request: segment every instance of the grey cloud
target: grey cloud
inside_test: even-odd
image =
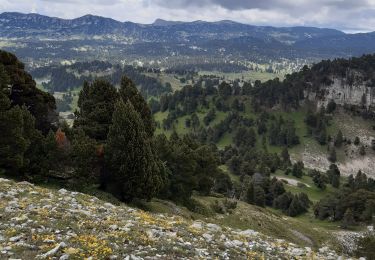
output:
[[[119,0],[89,0],[91,1],[83,0],[40,0],[41,2],[52,3],[71,4],[75,4],[100,5],[106,6],[120,3],[123,1]]]
[[[152,2],[164,7],[179,8],[191,7],[192,6],[199,7],[203,7],[213,5],[220,6],[226,9],[232,10],[251,9],[259,8],[260,9],[266,9],[277,6],[281,4],[286,1],[280,0],[271,0],[255,1],[233,0],[176,0],[172,1],[164,0],[151,0]]]
[[[113,18],[122,21],[131,21],[143,23],[151,23],[157,18],[169,20],[181,20],[185,21],[200,20],[214,21],[227,19],[257,25],[288,26],[303,25],[335,28],[350,31],[374,31],[375,25],[375,0],[15,0],[0,0],[0,11],[36,12],[47,15],[68,18],[75,18],[89,13]]]
[[[147,0],[151,3],[155,3],[161,6],[168,8],[178,8],[195,7],[203,7],[215,5],[230,10],[263,9],[261,10],[280,9],[290,9],[307,10],[313,8],[332,7],[340,9],[356,8],[358,7],[363,8],[370,5],[371,0],[313,0],[301,0],[297,1],[293,0],[228,0],[172,0],[174,1],[166,0]]]

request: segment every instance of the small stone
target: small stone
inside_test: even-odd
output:
[[[68,260],[70,256],[68,255],[70,254],[66,254],[62,255],[59,259],[60,260]]]
[[[25,214],[20,217],[15,217],[10,220],[14,221],[19,222],[27,220],[28,218],[26,214]]]
[[[249,229],[247,230],[246,230],[239,232],[240,235],[247,236],[255,236],[259,234],[259,233],[253,230]]]
[[[108,203],[104,203],[104,206],[108,208],[114,208],[116,207],[112,204],[107,202]]]
[[[23,236],[23,234],[9,238],[9,241],[12,242],[16,242],[20,240]]]
[[[232,242],[235,247],[241,247],[243,244],[244,243],[238,240],[233,240]]]
[[[213,236],[207,233],[206,233],[202,235],[203,239],[204,237],[207,242],[211,242],[213,237]]]
[[[198,229],[202,229],[202,222],[197,221],[195,222],[191,225],[190,224],[190,228]]]
[[[61,194],[66,194],[68,191],[65,189],[60,189],[58,192]]]
[[[43,240],[43,243],[54,243],[57,241],[50,239],[47,239]]]
[[[302,249],[298,248],[293,248],[291,252],[292,255],[295,256],[300,256],[305,255],[305,253]]]
[[[210,231],[221,231],[221,227],[215,224],[209,223],[208,222],[207,227]]]
[[[50,257],[54,255],[62,248],[66,247],[66,244],[63,242],[62,242],[59,244],[54,248],[44,254],[36,256],[38,257],[36,258],[43,259]]]
[[[111,225],[108,227],[112,230],[117,230],[118,228],[118,226],[116,225]]]

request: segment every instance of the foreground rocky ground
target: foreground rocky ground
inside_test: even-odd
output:
[[[301,248],[285,241],[268,237],[251,230],[236,230],[208,223],[158,214],[156,215],[122,205],[116,206],[93,197],[80,193],[68,191],[64,189],[56,190],[41,188],[26,182],[17,183],[4,179],[0,179],[0,259],[148,259],[337,259],[339,255],[327,248],[321,248],[315,252],[308,248]]]

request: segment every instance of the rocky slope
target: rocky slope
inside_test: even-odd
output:
[[[13,258],[22,259],[152,259],[286,259],[337,259],[338,255],[333,251],[325,247],[314,252],[309,248],[301,248],[284,240],[276,239],[266,236],[252,230],[237,230],[208,223],[188,220],[176,216],[156,215],[122,205],[118,206],[81,193],[68,191],[64,189],[55,190],[38,187],[26,182],[17,183],[4,179],[0,179],[0,259],[7,259]]]
[[[375,88],[371,86],[371,82],[365,82],[361,81],[350,84],[348,83],[347,79],[343,78],[332,77],[332,85],[326,86],[321,86],[319,93],[313,92],[305,92],[306,96],[309,100],[317,102],[319,107],[324,106],[326,107],[329,101],[332,100],[337,104],[341,105],[345,105],[364,106],[373,110],[375,106]]]

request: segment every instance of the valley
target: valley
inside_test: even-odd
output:
[[[349,33],[334,29],[302,26],[280,27],[245,24],[229,20],[180,22],[158,19],[153,23],[124,22],[96,15],[85,15],[71,20],[32,13],[4,12],[0,14],[0,228],[0,259],[128,259],[373,259],[375,244],[375,58],[375,36],[373,32]]]

